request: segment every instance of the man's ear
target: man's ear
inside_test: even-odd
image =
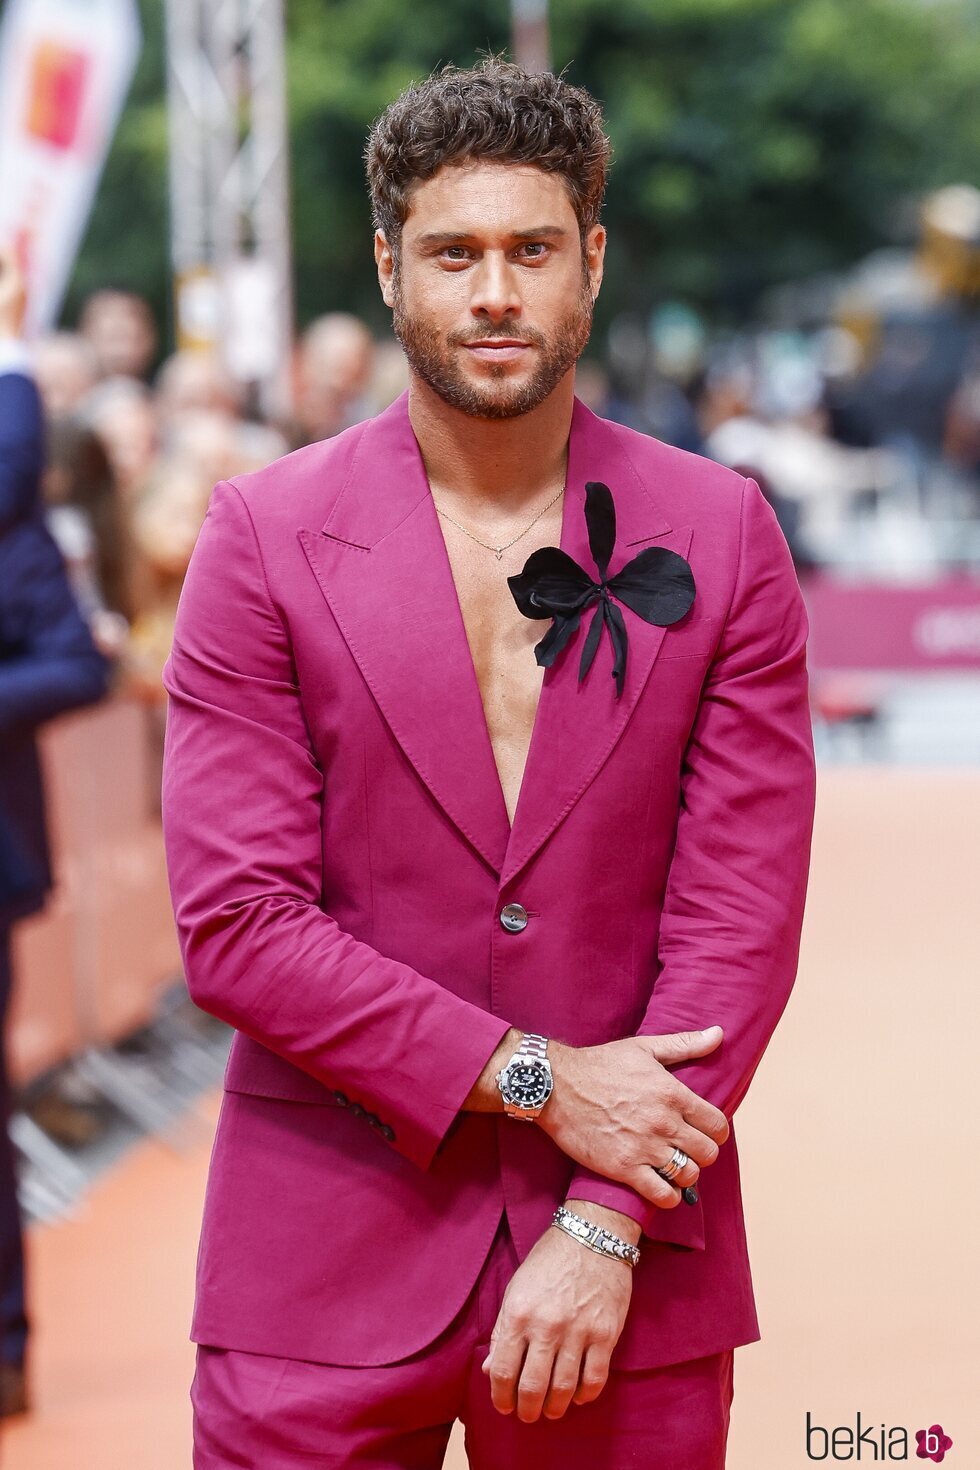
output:
[[[385,304],[390,308],[394,306],[394,297],[392,280],[394,271],[394,262],[391,249],[382,231],[376,230],[374,240],[374,252],[378,273],[379,284]]]
[[[586,235],[585,246],[586,262],[590,278],[593,300],[598,296],[603,276],[604,254],[606,239],[606,231],[602,225],[594,225]]]

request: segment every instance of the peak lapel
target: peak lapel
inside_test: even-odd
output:
[[[628,609],[622,608],[628,630],[628,653],[623,695],[617,701],[612,673],[613,651],[605,628],[592,665],[581,685],[577,679],[582,647],[595,607],[589,609],[577,630],[551,667],[546,669],[514,821],[501,872],[501,884],[508,882],[525,866],[577,802],[609,756],[628,721],[647,680],[667,630],[648,623]],[[690,526],[674,531],[638,476],[615,427],[593,413],[576,398],[571,426],[566,487],[560,545],[597,581],[599,574],[591,555],[584,511],[586,481],[597,480],[609,485],[616,509],[616,541],[608,572],[611,577],[646,544],[657,543],[686,556],[693,534]],[[541,622],[542,637],[551,624]]]
[[[321,590],[381,712],[405,754],[443,810],[495,873],[499,872],[508,843],[509,824],[452,571],[418,445],[408,415],[407,392],[365,427],[340,496],[321,530],[297,532]]]

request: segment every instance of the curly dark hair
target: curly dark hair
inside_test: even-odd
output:
[[[442,165],[476,159],[533,164],[564,179],[577,217],[581,239],[599,219],[611,152],[599,103],[583,89],[550,72],[533,72],[493,55],[468,69],[449,64],[403,91],[374,122],[364,152],[375,228],[382,231],[397,261],[412,185],[431,178]]]

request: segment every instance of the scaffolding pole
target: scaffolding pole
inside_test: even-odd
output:
[[[515,62],[532,72],[543,72],[551,69],[550,54],[549,0],[512,0],[511,6],[512,24],[512,50]]]
[[[290,407],[290,359],[293,327],[283,0],[166,0],[166,17],[171,245],[178,346],[214,348],[234,378],[253,387],[254,407],[269,417],[286,416]]]

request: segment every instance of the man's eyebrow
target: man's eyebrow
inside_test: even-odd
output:
[[[473,232],[459,231],[431,232],[424,233],[418,237],[417,244],[421,246],[429,246],[467,243],[475,238]],[[568,236],[569,231],[562,226],[545,224],[531,228],[509,232],[512,239],[527,240],[543,236],[555,238]]]
[[[527,239],[541,235],[548,235],[554,237],[566,237],[569,232],[563,227],[556,225],[543,225],[531,229],[513,232],[514,238]]]

